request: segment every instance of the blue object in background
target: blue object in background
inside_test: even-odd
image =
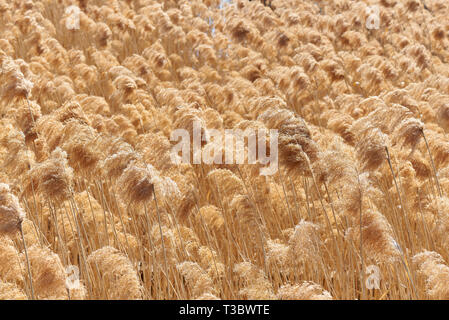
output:
[[[229,4],[232,3],[232,0],[221,0],[219,6],[220,9],[224,9],[223,8],[225,4]]]

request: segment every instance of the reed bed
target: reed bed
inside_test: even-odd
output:
[[[0,299],[375,299],[449,299],[449,98],[449,4],[444,0],[315,1],[303,0],[248,1],[244,0],[0,0]],[[279,131],[279,170],[272,176],[259,175],[260,164],[176,164],[171,161],[171,132],[179,128],[192,132],[195,123],[223,132],[227,129],[271,129]],[[378,5],[380,27],[372,30],[366,27],[371,5]],[[204,140],[201,146],[205,150],[214,141]]]

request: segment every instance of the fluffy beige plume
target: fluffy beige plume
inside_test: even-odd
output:
[[[66,280],[65,268],[64,268],[58,255],[47,248],[34,245],[28,249],[28,253],[31,267],[33,284],[35,295],[37,299],[48,299],[52,300],[57,299],[67,299],[68,297],[65,280]],[[24,259],[22,263],[26,263]]]
[[[283,243],[278,239],[273,240],[269,239],[266,244],[267,255],[267,259],[268,263],[276,265],[281,268],[284,269],[289,266],[289,260],[290,246]]]
[[[135,203],[140,203],[147,202],[153,198],[154,190],[154,185],[153,178],[147,168],[138,166],[131,164],[125,169],[119,179],[118,178],[119,194],[122,199],[126,204]]]
[[[23,275],[24,267],[21,263],[19,252],[17,250],[14,245],[14,242],[8,237],[0,236],[0,280],[7,282],[15,283],[19,284],[23,284],[24,279]]]
[[[243,299],[258,300],[264,299],[265,300],[274,299],[275,297],[273,290],[272,285],[268,280],[264,272],[254,265],[249,262],[242,262],[234,266],[234,272],[238,275],[242,282],[243,288],[239,290],[239,294]]]
[[[245,193],[245,187],[242,180],[236,175],[231,171],[227,169],[214,169],[208,173],[207,178],[210,186],[215,189],[215,187],[224,199],[222,200],[231,201],[234,196]]]
[[[302,261],[306,263],[311,262],[317,263],[320,259],[320,252],[322,245],[321,240],[319,236],[319,226],[313,223],[307,221],[301,220],[295,227],[293,233],[290,237],[288,242],[289,246],[289,254],[293,261]]]
[[[25,213],[19,203],[17,197],[13,194],[11,192],[9,185],[0,182],[0,234],[14,234],[20,231],[23,219],[25,218]]]
[[[387,219],[382,214],[375,210],[370,209],[362,211],[362,217],[361,226],[356,226],[347,231],[346,237],[353,239],[356,243],[360,243],[360,227],[362,231],[362,235],[363,251],[367,256],[380,262],[389,262],[397,260],[400,256],[401,252],[399,247],[393,236],[392,228]]]
[[[401,142],[402,146],[408,146],[414,151],[419,142],[422,137],[423,131],[423,124],[420,120],[413,118],[409,118],[402,121],[394,131],[393,134],[393,141]]]
[[[91,127],[81,123],[77,120],[70,119],[64,124],[63,142],[60,147],[68,154],[68,163],[70,167],[74,169],[76,174],[86,177],[99,171],[97,167],[99,162],[103,157],[99,144],[102,142],[99,136],[95,134]]]
[[[222,214],[220,210],[216,207],[212,205],[206,205],[208,206],[201,207],[199,211],[199,215],[195,215],[196,220],[200,223],[204,223],[208,228],[218,235],[224,231],[224,219]]]
[[[427,292],[432,299],[438,299],[445,300],[449,299],[449,267],[445,263],[444,259],[437,252],[424,250],[423,252],[416,254],[413,258],[413,262],[417,264],[420,273],[426,277],[426,286]]]
[[[26,300],[28,299],[24,292],[18,287],[14,284],[13,283],[3,282],[0,279],[0,300]]]
[[[202,297],[204,298],[206,294],[212,295],[216,294],[212,280],[208,275],[196,262],[185,261],[176,265],[177,270],[178,270],[187,282],[187,287],[191,289],[194,300]]]
[[[294,285],[284,285],[279,289],[277,294],[277,298],[281,300],[331,300],[333,299],[330,293],[322,288],[321,286],[315,283],[306,281],[302,283]]]
[[[358,142],[356,145],[356,150],[359,160],[361,166],[363,170],[369,171],[373,171],[377,169],[385,162],[387,157],[385,148],[388,142],[388,137],[384,134],[377,128],[368,127],[359,138]]]
[[[31,93],[32,87],[33,89],[33,84],[30,80],[26,79],[22,71],[17,63],[8,57],[4,56],[4,52],[0,52],[3,83],[6,84],[2,89],[2,96],[9,98],[7,99],[22,98],[28,98]]]
[[[2,123],[2,128],[0,137],[0,146],[7,150],[4,154],[1,160],[5,173],[11,176],[15,179],[19,178],[27,172],[34,161],[33,153],[27,149],[25,138],[25,135],[20,131],[14,129],[10,123]]]
[[[98,279],[102,279],[104,286],[103,297],[115,300],[119,300],[123,299],[128,300],[138,300],[143,298],[143,289],[135,269],[129,259],[119,251],[113,247],[106,246],[92,253],[87,259],[93,272]]]
[[[48,159],[41,163],[35,164],[24,178],[24,194],[30,196],[36,193],[43,197],[47,197],[51,200],[58,201],[65,200],[70,197],[73,180],[73,169],[68,164],[67,153],[62,150],[58,147],[53,151]]]
[[[279,147],[282,159],[288,167],[306,173],[310,173],[310,162],[314,162],[317,158],[318,154],[318,148],[315,142],[312,140],[310,132],[306,125],[305,121],[301,118],[296,116],[290,111],[283,109],[270,108],[258,117],[258,120],[263,122],[270,129],[275,129],[279,130]]]
[[[105,158],[100,161],[99,165],[102,169],[102,174],[114,180],[120,177],[120,176],[130,163],[141,159],[140,155],[138,154],[130,144],[119,138],[113,139],[105,139],[103,146],[104,150]]]
[[[208,293],[204,293],[204,294],[200,296],[195,300],[222,300],[219,298],[215,295]]]
[[[353,121],[352,116],[338,112],[334,110],[329,110],[331,111],[326,112],[324,116],[328,118],[327,123],[328,128],[341,136],[348,144],[353,145],[355,142],[355,135],[351,128]]]

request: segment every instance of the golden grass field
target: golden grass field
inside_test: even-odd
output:
[[[0,0],[0,299],[372,299],[449,299],[449,102],[449,3],[445,0],[391,0],[369,1],[331,0],[271,0],[271,8],[260,1],[175,0]],[[174,164],[170,159],[172,130],[181,128],[191,131],[195,120],[215,130],[261,128],[279,131],[279,172],[270,176],[259,175],[260,164]],[[372,14],[370,5],[378,5],[380,28],[366,28]]]

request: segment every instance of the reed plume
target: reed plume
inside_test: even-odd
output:
[[[31,268],[33,285],[37,299],[47,299],[51,300],[60,299],[67,299],[67,291],[65,281],[66,279],[65,270],[60,260],[59,256],[46,247],[32,246],[29,249],[29,257]]]
[[[21,226],[24,218],[25,218],[25,213],[20,205],[17,197],[13,194],[11,192],[9,185],[0,182],[0,234],[5,234],[9,235],[14,234],[21,230]]]
[[[154,191],[154,186],[153,179],[148,169],[144,167],[137,166],[131,163],[123,172],[118,181],[118,186],[120,186],[120,195],[125,203],[139,203],[148,201],[152,199]]]
[[[332,300],[332,297],[329,292],[325,290],[319,285],[315,283],[306,281],[301,284],[293,285],[284,285],[279,289],[277,294],[277,298],[281,300]]]
[[[176,265],[177,270],[181,273],[186,280],[188,286],[192,288],[192,293],[194,298],[197,299],[207,294],[215,296],[215,290],[212,281],[209,277],[197,263],[186,261]]]
[[[423,252],[416,254],[413,258],[413,262],[417,264],[420,273],[426,277],[426,288],[427,292],[432,299],[440,299],[444,300],[448,299],[449,292],[447,284],[449,280],[449,267],[445,263],[443,258],[437,252],[424,250]]]
[[[27,297],[23,291],[13,283],[3,282],[0,281],[0,300],[27,300]]]
[[[116,300],[119,299],[139,300],[143,298],[143,291],[138,276],[129,259],[116,249],[111,247],[104,247],[93,252],[87,259],[93,271],[97,277],[103,278],[107,290],[103,293],[105,298]]]
[[[48,197],[52,200],[57,201],[65,200],[70,197],[73,177],[73,169],[68,166],[67,153],[63,151],[58,147],[53,151],[48,159],[41,163],[37,164],[28,172],[24,178],[24,185],[25,183],[24,194],[30,196],[35,192],[44,197]]]
[[[243,288],[239,292],[240,296],[247,299],[265,299],[267,300],[275,298],[271,283],[267,279],[265,274],[255,266],[248,262],[242,262],[234,266],[234,271],[242,280],[243,284]]]

